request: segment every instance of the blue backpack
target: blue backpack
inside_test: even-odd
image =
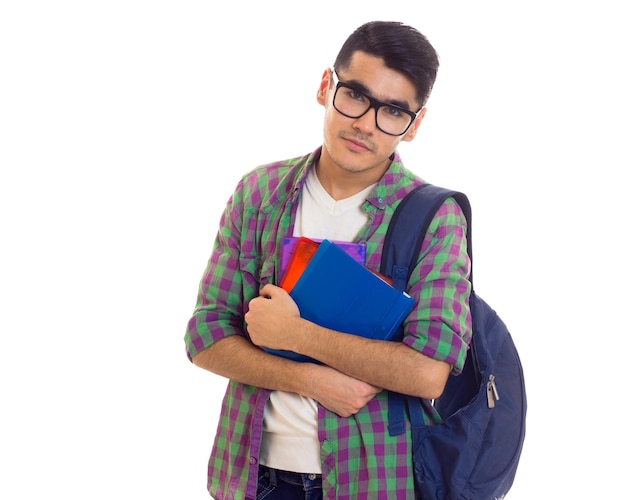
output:
[[[408,407],[412,430],[413,461],[415,482],[421,499],[466,500],[502,499],[512,486],[520,457],[525,436],[526,396],[523,371],[516,347],[506,326],[496,313],[472,289],[470,300],[473,329],[472,339],[463,371],[459,376],[450,376],[442,395],[432,403],[443,419],[443,423],[432,426],[425,425],[421,415],[419,399],[394,393],[389,394],[389,433],[395,435],[404,432],[404,410]],[[393,215],[384,244],[381,272],[393,278],[394,287],[405,291],[409,275],[416,264],[428,225],[445,199],[452,196],[462,208],[468,223],[467,235],[468,251],[471,259],[471,208],[467,197],[462,193],[448,190],[432,185],[421,185],[404,198]]]

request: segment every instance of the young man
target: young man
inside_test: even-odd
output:
[[[322,146],[312,154],[255,168],[242,178],[224,210],[210,260],[201,281],[197,305],[185,337],[188,356],[198,366],[230,379],[210,460],[208,474],[208,490],[216,499],[333,498],[415,498],[409,433],[391,437],[387,430],[387,398],[388,390],[423,398],[423,414],[427,422],[437,423],[440,419],[428,401],[441,394],[449,375],[461,372],[471,336],[469,266],[465,236],[466,222],[456,202],[449,198],[433,219],[410,282],[410,292],[417,304],[404,322],[402,342],[377,341],[326,329],[300,317],[298,308],[287,292],[278,287],[280,242],[286,237],[296,236],[366,244],[366,266],[378,271],[386,229],[396,206],[409,191],[424,182],[405,168],[395,150],[399,143],[413,140],[426,113],[425,105],[438,71],[438,56],[426,38],[412,27],[394,22],[371,22],[359,27],[346,41],[332,67],[324,71],[316,98],[326,109]],[[267,353],[257,346],[294,351],[319,360],[320,364],[293,361]]]

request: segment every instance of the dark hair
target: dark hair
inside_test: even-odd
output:
[[[424,35],[411,26],[399,22],[385,21],[373,21],[360,26],[347,38],[338,54],[334,64],[335,69],[346,69],[350,64],[353,53],[357,51],[362,51],[370,55],[382,58],[386,66],[403,74],[414,84],[417,90],[417,99],[421,107],[425,104],[430,94],[436,78],[439,65],[439,59],[435,50]]]

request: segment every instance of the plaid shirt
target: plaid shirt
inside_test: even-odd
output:
[[[259,167],[244,176],[229,200],[221,218],[220,227],[208,265],[200,283],[198,301],[185,335],[188,358],[227,336],[246,335],[243,318],[249,302],[265,283],[277,283],[279,244],[282,238],[292,235],[297,205],[306,174],[319,158],[320,149],[308,155]],[[453,374],[459,373],[463,366],[471,336],[471,319],[469,309],[469,259],[466,251],[465,220],[456,202],[449,198],[431,222],[419,259],[419,263],[410,279],[411,294],[419,303],[404,322],[404,343],[426,355],[453,365]],[[410,427],[407,422],[407,433],[391,437],[387,430],[387,391],[382,391],[354,416],[342,418],[318,405],[318,433],[321,449],[324,498],[353,499],[414,498]],[[263,413],[270,391],[230,380],[224,397],[219,424],[208,467],[208,490],[217,499],[255,499]],[[395,207],[410,190],[424,182],[405,169],[397,153],[394,161],[363,204],[368,220],[355,241],[367,243],[366,265],[379,270],[385,234]],[[425,400],[422,405],[425,422],[436,423],[441,420],[430,404]]]

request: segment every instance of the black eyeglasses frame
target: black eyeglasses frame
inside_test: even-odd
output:
[[[406,133],[424,108],[421,107],[415,112],[397,105],[377,100],[364,92],[344,82],[340,81],[337,73],[333,71],[336,81],[336,86],[333,98],[333,105],[334,109],[344,116],[349,118],[358,119],[365,115],[370,109],[374,108],[375,112],[375,119],[376,127],[384,133],[393,136],[400,136]],[[335,103],[338,90],[343,87],[353,91],[368,99],[370,104],[364,112],[357,116],[352,116],[345,113],[338,109]],[[391,107],[407,114],[412,118],[402,133],[393,134],[384,130],[378,125],[378,110],[382,107]]]

